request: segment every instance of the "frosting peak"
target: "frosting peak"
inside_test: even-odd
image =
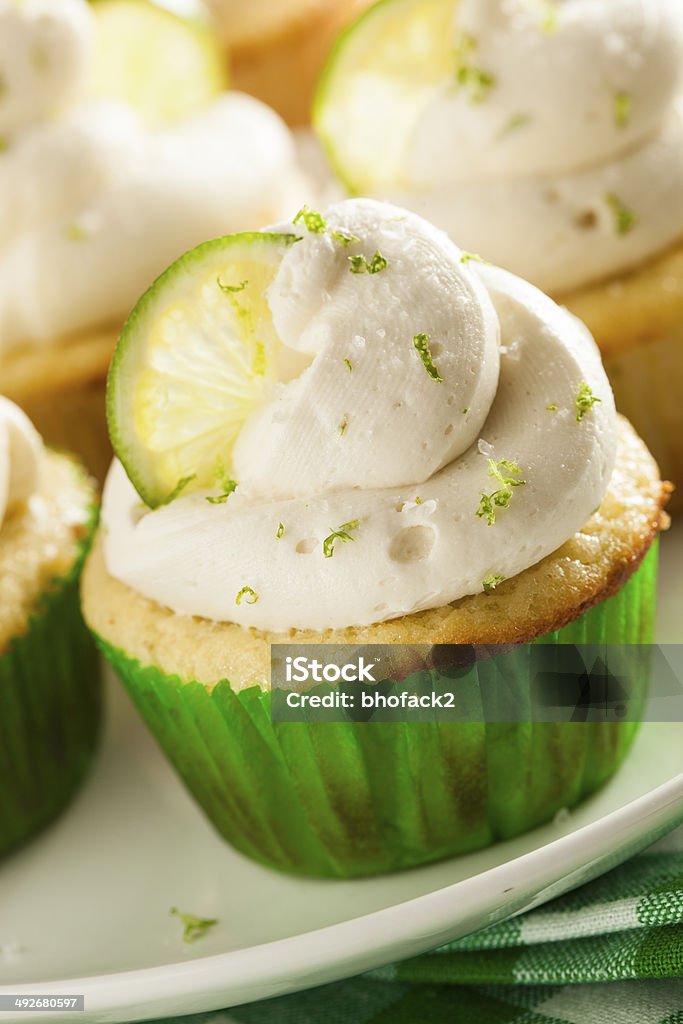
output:
[[[38,485],[43,457],[43,446],[40,437],[26,415],[15,405],[7,399],[0,397],[0,528],[7,513],[14,505],[26,501],[35,491]]]
[[[553,551],[581,528],[601,501],[612,473],[616,450],[616,422],[612,394],[594,342],[583,325],[532,286],[499,269],[474,263],[441,233],[415,215],[370,200],[351,200],[333,207],[313,231],[297,222],[299,241],[289,247],[266,297],[282,344],[308,358],[246,422],[237,443],[232,471],[238,489],[222,502],[198,491],[141,514],[139,497],[117,462],[106,483],[103,507],[105,557],[110,573],[141,593],[179,612],[277,631],[297,627],[319,629],[364,625],[444,604],[481,591],[487,580],[514,576]]]
[[[385,487],[419,484],[459,456],[477,440],[495,395],[499,371],[499,323],[485,287],[457,257],[445,236],[424,222],[417,233],[414,219],[371,201],[356,200],[333,207],[327,215],[327,233],[303,233],[302,242],[290,247],[267,294],[275,329],[283,344],[313,357],[312,364],[278,393],[243,429],[234,454],[234,471],[245,492],[287,498],[345,487]],[[387,266],[372,273],[364,269],[377,253]],[[334,235],[358,239],[345,245]],[[296,230],[291,224],[276,230]]]

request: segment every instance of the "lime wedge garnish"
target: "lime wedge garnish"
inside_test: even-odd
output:
[[[313,113],[314,124],[334,168],[350,190],[359,193],[401,183],[401,169],[413,126],[430,97],[455,71],[452,26],[458,0],[380,0],[346,29],[339,38],[328,60],[318,86]]]
[[[234,235],[204,243],[179,259],[153,284],[136,305],[121,333],[109,372],[107,391],[107,416],[113,448],[141,497],[152,508],[190,490],[223,486],[230,472],[233,445],[247,417],[268,397],[278,376],[279,345],[265,294],[294,235],[251,233]]]
[[[89,92],[93,98],[124,101],[139,110],[151,126],[165,125],[184,118],[201,109],[228,85],[224,54],[206,16],[199,4],[166,4],[152,0],[93,0],[96,28],[96,50]]]

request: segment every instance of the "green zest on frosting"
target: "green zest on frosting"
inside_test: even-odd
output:
[[[293,221],[294,225],[302,221],[309,233],[318,234],[324,234],[328,229],[327,222],[318,211],[311,210],[308,206],[304,206],[297,214]],[[349,244],[360,242],[360,238],[342,230],[334,230],[330,229],[329,233],[332,238],[340,243],[344,248],[348,248]]]
[[[585,415],[591,411],[594,404],[602,402],[601,399],[593,395],[592,390],[584,380],[579,387],[575,402],[577,413],[576,418],[577,422],[581,422]]]
[[[626,206],[617,195],[610,193],[605,196],[605,201],[613,213],[615,220],[615,227],[618,234],[623,235],[627,234],[634,228],[636,221],[636,217],[633,211]]]
[[[350,373],[353,372],[353,367],[349,359],[348,358],[344,358],[344,363]]]
[[[549,412],[555,413],[559,410],[557,405],[553,403],[546,406],[546,411],[551,411]]]
[[[277,540],[281,539],[285,532],[284,524],[280,521],[275,535]]]
[[[477,103],[484,100],[492,87],[496,84],[495,76],[489,72],[476,66],[471,59],[477,47],[477,42],[472,36],[462,33],[454,49],[455,66],[455,80],[458,88],[465,88],[472,102]]]
[[[357,274],[367,273],[370,274],[376,274],[386,269],[388,265],[388,261],[382,255],[378,249],[369,264],[364,255],[355,255],[347,257],[351,265],[350,269],[352,273]]]
[[[500,488],[488,495],[482,492],[479,507],[476,512],[477,517],[486,519],[489,526],[495,523],[497,509],[508,508],[512,497],[514,488],[526,485],[526,481],[520,478],[521,470],[516,462],[504,459],[497,461],[489,458],[489,475],[500,483]]]
[[[201,918],[195,915],[183,913],[174,907],[170,909],[170,914],[178,917],[183,925],[183,941],[186,943],[191,943],[204,936],[208,930],[218,923],[218,919]]]
[[[485,264],[489,263],[485,259],[478,254],[471,252],[465,252],[467,251],[461,253],[460,259],[460,263],[467,264],[471,262],[477,262]]]
[[[418,353],[427,372],[432,379],[436,382],[442,383],[443,379],[440,375],[431,355],[429,344],[431,339],[430,335],[424,333],[420,333],[414,336],[413,343],[415,348]]]
[[[236,596],[236,605],[240,605],[243,601],[247,604],[252,605],[256,603],[259,599],[259,595],[249,586],[243,586]]]
[[[632,98],[630,94],[623,92],[617,92],[614,96],[613,105],[615,125],[620,128],[625,128],[629,123],[632,105]]]
[[[210,503],[215,504],[224,504],[232,493],[235,491],[238,485],[236,481],[225,478],[221,480],[221,485],[223,488],[223,492],[217,496],[207,496],[206,500]]]
[[[505,576],[497,574],[489,574],[482,582],[482,588],[484,593],[489,593],[495,590],[497,586],[505,580]]]
[[[348,426],[348,418],[345,416],[341,423],[340,422],[339,431],[340,435],[343,436]]]
[[[348,248],[349,245],[353,243],[358,243],[362,240],[358,236],[342,231],[338,231],[332,230],[330,233],[332,238],[340,243],[344,248]]]
[[[329,536],[324,539],[323,544],[323,553],[325,558],[333,558],[335,545],[338,540],[344,543],[355,540],[350,534],[350,531],[358,529],[361,521],[357,519],[343,524],[336,530],[332,530]]]
[[[297,214],[292,222],[296,225],[301,221],[309,232],[315,234],[323,234],[327,229],[327,223],[320,213],[310,209],[306,204]]]

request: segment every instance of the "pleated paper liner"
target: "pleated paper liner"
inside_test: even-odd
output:
[[[90,540],[88,536],[68,574],[54,583],[30,620],[27,632],[11,641],[9,648],[0,657],[0,858],[56,818],[69,801],[83,778],[92,760],[98,737],[101,713],[101,690],[99,661],[96,648],[82,620],[79,601],[79,575]],[[90,537],[97,517],[93,514],[90,529]]]
[[[166,675],[154,666],[143,666],[98,637],[101,648],[118,673],[147,724],[186,785],[219,832],[238,850],[261,863],[290,873],[343,878],[407,868],[470,851],[523,832],[551,819],[559,810],[572,807],[600,787],[617,769],[638,730],[637,722],[416,722],[272,722],[270,693],[254,687],[235,693],[227,679],[212,687]],[[652,638],[652,612],[657,571],[656,542],[635,574],[617,594],[540,642],[547,644],[648,644]],[[517,680],[529,669],[529,645],[521,645],[515,669]],[[634,701],[643,703],[647,687],[647,670],[644,664]],[[476,662],[479,674],[490,670],[484,662]]]

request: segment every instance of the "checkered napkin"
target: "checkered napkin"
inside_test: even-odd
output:
[[[200,1024],[683,1024],[683,827],[636,857],[593,882],[538,909],[453,942],[426,955],[381,969],[362,977],[289,996],[189,1019]]]

